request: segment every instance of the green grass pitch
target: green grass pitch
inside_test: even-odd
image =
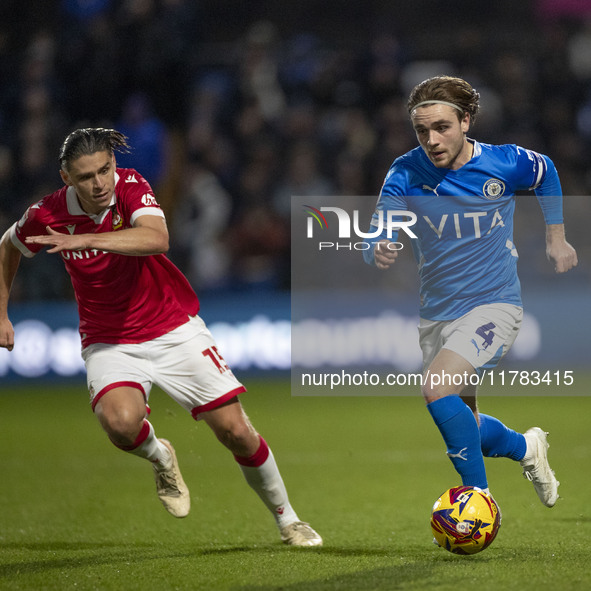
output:
[[[84,384],[74,387],[39,386],[18,388],[3,384],[0,393],[1,480],[0,509],[0,590],[161,590],[188,589],[252,591],[273,590],[454,590],[461,588],[484,590],[590,589],[591,490],[591,397],[482,397],[480,408],[521,431],[535,424],[550,432],[550,459],[560,481],[562,498],[552,510],[542,506],[517,464],[505,459],[487,459],[490,487],[503,512],[502,526],[495,542],[483,553],[467,557],[456,556],[432,545],[429,524],[430,507],[441,492],[459,482],[445,454],[442,441],[419,396],[371,398],[291,397],[288,381],[249,380],[243,403],[253,422],[272,447],[297,512],[320,532],[326,542],[322,549],[284,548],[270,515],[244,481],[236,464],[203,423],[196,423],[160,391],[151,393],[152,419],[158,435],[173,441],[192,497],[192,512],[184,521],[167,515],[157,498],[149,464],[115,449],[107,440],[89,409]],[[591,375],[585,378],[591,394]]]

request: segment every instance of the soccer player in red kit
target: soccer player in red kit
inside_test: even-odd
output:
[[[65,139],[59,154],[60,174],[65,186],[29,207],[21,219],[7,230],[0,242],[0,346],[13,350],[14,331],[7,312],[9,294],[22,255],[30,258],[46,246],[49,253],[60,253],[71,279],[79,309],[81,342],[92,408],[114,446],[152,462],[159,499],[174,517],[186,517],[190,508],[190,497],[179,468],[175,452],[169,441],[157,438],[148,417],[148,399],[152,384],[156,384],[198,420],[202,418],[234,456],[247,481],[274,515],[283,543],[296,546],[319,546],[323,540],[308,524],[300,520],[291,505],[272,452],[245,415],[238,397],[245,389],[225,363],[211,335],[198,313],[199,300],[183,274],[165,256],[170,241],[164,216],[149,184],[135,169],[116,169],[115,151],[127,151],[127,138],[114,129],[91,128],[75,130]]]

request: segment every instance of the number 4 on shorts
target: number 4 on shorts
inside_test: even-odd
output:
[[[482,337],[483,341],[483,348],[485,349],[492,344],[495,335],[493,331],[496,326],[492,321],[488,323],[483,325],[479,327],[475,331],[478,336]]]

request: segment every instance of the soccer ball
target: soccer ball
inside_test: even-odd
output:
[[[431,528],[436,542],[442,547],[455,554],[475,554],[487,548],[495,538],[500,527],[501,517],[499,507],[491,496],[478,487],[458,486],[448,490],[438,498],[433,507],[431,518]]]

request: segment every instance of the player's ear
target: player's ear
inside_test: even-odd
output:
[[[469,112],[465,112],[463,117],[460,122],[461,124],[461,129],[463,133],[467,133],[470,127],[470,122],[471,120]]]
[[[72,186],[73,184],[67,172],[60,168],[59,172],[63,182],[68,186]]]

